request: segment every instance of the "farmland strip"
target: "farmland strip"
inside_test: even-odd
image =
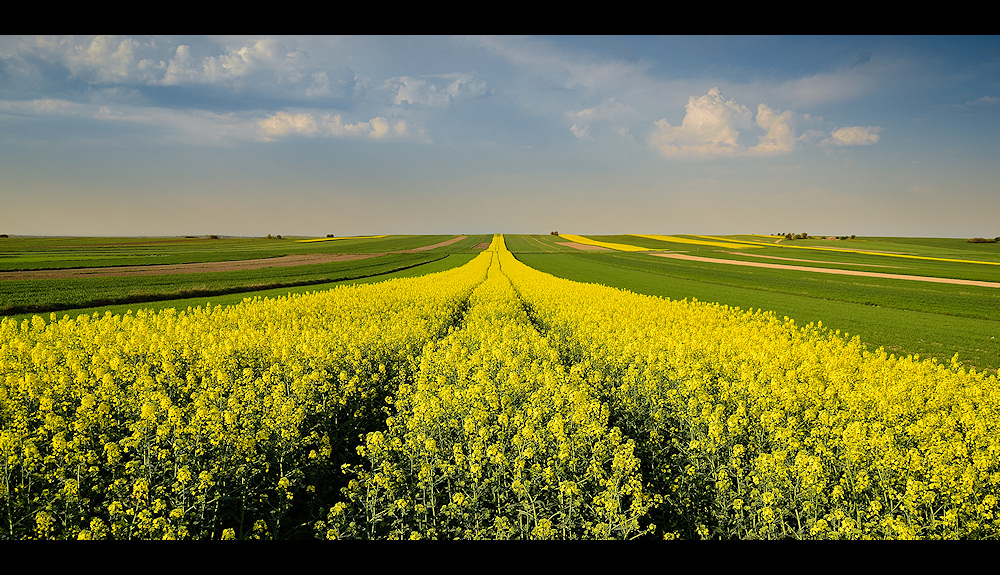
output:
[[[654,256],[700,262],[724,264],[796,271],[804,271],[820,273],[889,279],[895,279],[987,287],[1000,288],[1000,282],[937,277],[851,270],[780,264],[713,258],[674,253],[653,253]]]

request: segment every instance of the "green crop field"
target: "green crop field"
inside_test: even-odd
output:
[[[175,299],[202,303],[209,301],[236,303],[249,292],[287,293],[289,288],[318,290],[330,284],[426,273],[466,262],[479,250],[472,249],[491,236],[477,235],[464,237],[443,235],[437,236],[387,236],[364,238],[338,238],[327,241],[304,241],[300,239],[108,238],[0,238],[0,315],[22,318],[38,313],[87,313],[109,309],[115,312],[140,303],[153,308],[172,307]],[[302,265],[247,264],[252,260],[277,262],[284,257],[300,257]],[[109,267],[129,266],[128,273],[108,273]],[[193,273],[184,266],[202,265]],[[451,240],[447,246],[427,248]],[[170,266],[157,273],[156,266]]]
[[[821,322],[824,327],[860,337],[870,348],[883,347],[891,353],[949,360],[956,354],[970,368],[1000,369],[1000,290],[997,286],[952,284],[864,275],[841,275],[801,269],[757,267],[663,257],[669,255],[864,273],[1000,282],[1000,243],[970,243],[960,239],[922,238],[787,239],[777,236],[583,236],[596,242],[633,246],[643,251],[581,249],[564,236],[548,235],[505,235],[508,248],[524,263],[559,277],[663,297],[717,302],[739,308],[770,310],[804,324]],[[391,235],[339,238],[0,238],[0,314],[23,320],[37,314],[123,313],[130,309],[234,304],[249,296],[269,297],[319,290],[346,283],[365,283],[440,271],[465,264],[489,242],[489,235],[451,236]],[[14,276],[29,271],[192,264],[233,262],[293,256],[316,257],[338,254],[372,257],[291,266],[141,275],[78,275],[46,278]],[[454,243],[420,251],[449,240]]]
[[[638,246],[651,251],[583,250],[564,245],[570,241],[557,235],[511,236],[506,244],[519,260],[537,269],[568,279],[602,284],[649,295],[723,303],[734,307],[770,310],[803,324],[821,322],[824,327],[858,336],[871,348],[883,347],[896,355],[911,355],[948,361],[957,353],[961,361],[972,368],[996,370],[1000,365],[1000,244],[974,244],[958,239],[886,238],[859,238],[852,240],[805,239],[776,242],[780,238],[744,235],[712,239],[686,235],[682,239],[711,242],[729,241],[744,248],[669,242],[629,235],[585,237],[598,241]],[[999,286],[967,285],[862,276],[838,275],[814,271],[740,266],[660,257],[652,254],[667,252],[724,260],[764,262],[805,267],[996,282]]]

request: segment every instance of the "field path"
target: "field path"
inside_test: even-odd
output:
[[[389,253],[414,253],[426,251],[450,245],[467,238],[464,234],[450,239],[431,245],[394,252]]]
[[[417,253],[453,244],[466,238],[468,236],[459,236],[431,245],[391,252],[352,254],[294,254],[269,258],[177,264],[166,264],[57,269],[12,271],[0,272],[0,280],[55,279],[119,276],[135,276],[236,271],[254,269],[320,264],[371,258],[393,253]]]
[[[327,263],[376,257],[383,254],[297,254],[270,258],[228,261],[176,264],[121,266],[66,269],[31,270],[0,272],[0,280],[29,279],[56,279],[88,277],[155,275],[230,271]]]
[[[766,268],[834,274],[880,278],[909,280],[964,285],[1000,288],[1000,282],[996,282],[911,275],[861,271],[780,264],[711,258],[675,253],[653,253],[654,256],[703,262]]]
[[[898,268],[901,266],[893,266],[877,264],[864,264],[860,263],[850,264],[843,262],[820,260],[815,260],[795,258],[790,258],[757,254],[751,254],[740,252],[724,252],[733,255],[780,260],[787,261],[793,261],[811,263],[824,263],[831,264],[852,265],[868,267],[893,268]]]
[[[560,245],[571,247],[579,250],[596,251],[613,251],[609,248],[600,246],[588,245],[575,242],[556,242]]]

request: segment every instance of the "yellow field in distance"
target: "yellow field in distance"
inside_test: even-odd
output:
[[[299,243],[313,242],[328,241],[350,239],[371,239],[378,238],[387,237],[387,235],[372,235],[370,236],[362,236],[340,237],[330,237],[310,239],[300,240],[295,240]]]
[[[731,249],[740,249],[750,247],[758,247],[744,242],[736,243],[720,238],[712,238],[708,240],[698,240],[674,236],[660,235],[628,234],[634,236],[652,239],[666,242],[721,247]],[[704,237],[708,238],[708,236],[697,236]]]
[[[649,251],[649,248],[617,243],[597,241],[581,236],[569,234],[560,234],[560,237],[576,243],[587,245],[598,246],[620,251]]]
[[[756,242],[737,240],[724,240],[742,244],[737,247],[743,248],[750,247],[779,246],[777,247],[811,250],[849,253],[911,259],[963,263],[967,263],[991,265],[1000,265],[1000,262],[996,262],[950,258],[946,258],[905,254],[868,250],[857,250],[851,249],[816,246],[801,246],[785,244],[764,244]],[[699,237],[712,238],[711,236],[697,236]]]

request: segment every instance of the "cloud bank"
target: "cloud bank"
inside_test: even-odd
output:
[[[656,121],[648,143],[666,158],[708,158],[744,156],[771,156],[793,152],[802,140],[796,129],[796,114],[790,110],[778,111],[763,103],[759,104],[755,112],[744,105],[723,96],[719,88],[715,87],[702,96],[691,96],[685,108],[685,115],[680,125],[671,125],[665,118]],[[880,127],[844,127],[832,131],[824,143],[843,146],[873,145],[878,142]]]
[[[393,123],[383,117],[376,117],[369,120],[352,123],[345,123],[340,115],[322,114],[318,116],[311,113],[298,113],[279,112],[259,122],[259,138],[264,141],[272,141],[276,139],[293,135],[316,137],[330,136],[334,137],[349,136],[366,137],[376,139],[407,135],[407,126],[405,121],[400,120]]]

